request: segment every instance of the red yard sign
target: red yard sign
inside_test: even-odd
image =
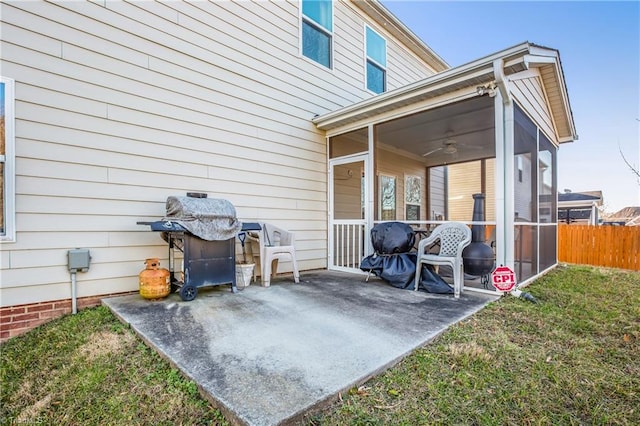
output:
[[[500,266],[495,269],[491,275],[492,279],[492,283],[495,288],[500,291],[509,292],[514,288],[516,284],[516,280],[515,273],[509,267],[505,266]]]

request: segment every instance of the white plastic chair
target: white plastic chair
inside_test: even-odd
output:
[[[258,264],[261,272],[261,276],[262,286],[266,287],[270,286],[271,277],[276,275],[279,260],[290,260],[292,263],[294,279],[295,283],[299,283],[299,273],[295,250],[295,233],[285,230],[269,223],[260,223],[262,229],[256,233],[252,232],[247,233],[247,237],[251,244],[252,253],[254,258],[254,262]],[[256,268],[254,270],[254,281],[256,281]]]
[[[464,277],[462,252],[465,247],[470,244],[472,236],[471,229],[465,224],[458,222],[448,222],[437,226],[427,238],[420,240],[418,248],[416,266],[416,272],[414,286],[414,290],[418,291],[422,268],[422,264],[429,264],[438,266],[443,265],[450,265],[453,271],[454,283],[454,297],[458,299],[462,290]],[[438,253],[429,253],[425,251],[438,240],[440,244],[440,248]]]

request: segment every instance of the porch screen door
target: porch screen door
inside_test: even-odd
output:
[[[367,229],[366,213],[367,197],[365,173],[366,165],[366,155],[358,155],[345,158],[330,159],[330,173],[329,240],[328,263],[329,269],[340,270],[352,272],[359,271],[360,262],[365,255],[367,242],[365,238],[368,234]]]

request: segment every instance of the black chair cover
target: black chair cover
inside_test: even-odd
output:
[[[384,222],[374,226],[371,231],[371,240],[375,253],[364,258],[361,263],[360,269],[374,274],[397,288],[413,290],[416,265],[416,253],[412,252],[415,241],[415,233],[409,225],[401,222]],[[433,293],[453,293],[453,289],[438,275],[430,265],[424,265],[421,272],[420,288]]]

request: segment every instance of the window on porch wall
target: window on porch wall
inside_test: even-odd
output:
[[[421,183],[426,180],[426,168],[424,162],[414,158],[410,158],[397,152],[378,146],[375,151],[375,171],[376,175],[374,199],[374,221],[393,220],[415,222],[422,220],[429,220],[422,213],[426,208],[425,186]]]
[[[396,207],[397,203],[396,196],[397,193],[396,188],[396,176],[380,175],[378,184],[379,192],[378,198],[379,200],[379,209],[378,216],[380,220],[387,221],[396,220]]]
[[[405,177],[404,193],[405,215],[405,220],[410,221],[420,221],[421,217],[422,191],[423,191],[422,180],[420,176],[406,174]]]

